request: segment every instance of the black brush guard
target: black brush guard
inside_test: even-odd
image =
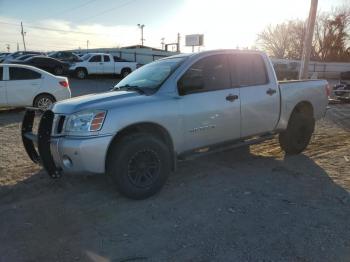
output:
[[[54,113],[50,110],[43,112],[37,108],[27,108],[23,119],[22,126],[22,139],[24,147],[27,153],[30,158],[34,163],[41,164],[47,172],[52,178],[57,178],[61,176],[62,170],[56,166],[50,150],[50,142],[53,123],[54,117]],[[42,113],[38,129],[38,133],[37,135],[33,133],[33,125],[36,112]],[[35,147],[35,143],[37,145],[38,153]]]

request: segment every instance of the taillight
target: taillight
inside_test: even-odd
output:
[[[67,88],[69,87],[69,85],[68,81],[60,81],[59,84],[64,87]]]

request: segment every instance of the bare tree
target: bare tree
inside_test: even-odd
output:
[[[344,7],[342,8],[336,9],[331,12],[323,13],[318,15],[315,27],[315,31],[312,50],[311,59],[321,61],[345,61],[350,62],[350,9]],[[301,57],[306,29],[306,25],[304,21],[297,20],[290,21],[275,25],[274,26],[270,25],[262,32],[258,34],[257,45],[259,48],[265,51],[270,55],[277,58],[300,59]]]
[[[330,13],[323,13],[319,15],[316,24],[315,28],[314,45],[313,43],[314,50],[313,55],[314,59],[325,61],[350,61],[349,50],[349,40],[350,20],[350,9],[343,9],[338,9]]]
[[[290,21],[275,25],[275,26],[270,25],[262,32],[258,36],[257,45],[267,52],[268,54],[277,58],[282,58],[299,59],[301,55],[304,35],[305,35],[305,26],[303,22],[298,20],[294,21]]]

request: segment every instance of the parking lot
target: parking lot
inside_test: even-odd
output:
[[[0,112],[0,261],[178,261],[179,257],[183,261],[349,261],[350,255],[350,104],[335,103],[331,105],[324,120],[318,122],[312,143],[302,155],[285,157],[275,139],[247,148],[241,148],[180,163],[177,172],[172,174],[164,189],[159,194],[144,201],[133,201],[120,196],[106,176],[65,176],[58,180],[51,180],[44,171],[30,162],[22,146],[20,134],[20,125],[23,111]],[[120,79],[107,77],[102,79],[70,80],[73,96],[105,91],[117,83]]]

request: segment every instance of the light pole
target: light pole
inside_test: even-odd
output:
[[[87,43],[87,52],[89,48],[89,41],[88,39],[86,45]]]
[[[162,50],[164,50],[164,49],[165,41],[164,43],[165,38],[163,37],[162,36],[161,41]]]
[[[143,24],[137,24],[138,28],[140,28],[141,32],[141,46],[145,45],[144,44],[144,40],[145,40],[143,37],[143,28],[146,26]]]

